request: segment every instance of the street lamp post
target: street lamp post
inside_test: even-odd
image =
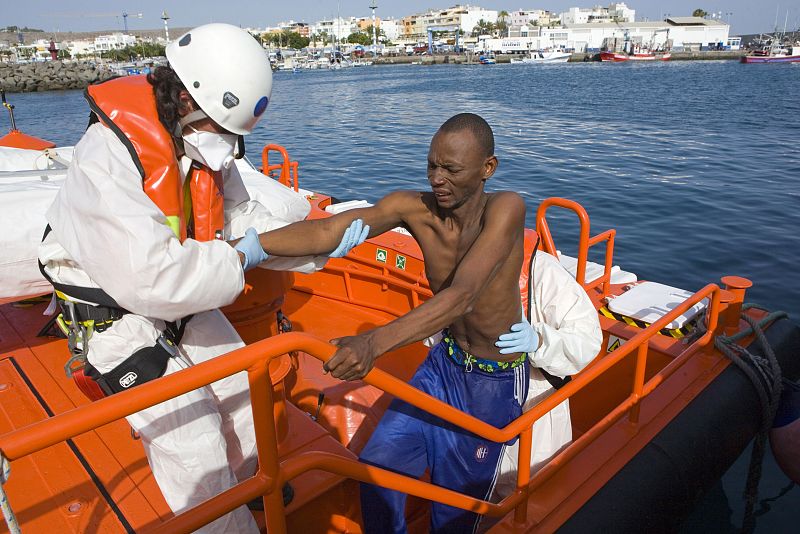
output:
[[[164,23],[166,44],[169,44],[169,42],[168,23],[167,22],[170,18],[167,13],[165,9],[162,13],[161,19],[162,19]]]
[[[370,6],[372,10],[372,23],[373,45],[373,56],[377,56],[377,37],[376,20],[375,11],[377,8],[376,1],[374,0]]]
[[[726,12],[724,14],[727,20],[727,23],[730,27],[730,23],[733,12]]]

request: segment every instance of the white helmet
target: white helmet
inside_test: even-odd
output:
[[[194,28],[166,47],[166,56],[170,65],[200,108],[218,124],[230,132],[241,135],[249,134],[265,111],[271,96],[272,84],[272,71],[265,51],[252,35],[236,26],[219,23],[212,23]]]

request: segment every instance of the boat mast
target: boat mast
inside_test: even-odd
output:
[[[785,38],[787,29],[788,19],[788,12],[789,10],[787,9],[785,17],[785,21],[784,25],[783,36],[781,37]]]
[[[341,1],[337,0],[337,32],[336,30],[334,45],[335,43],[335,59],[339,54],[339,46],[338,35],[340,31],[340,25],[341,21],[340,14],[340,2]]]
[[[10,131],[13,132],[17,131],[14,115],[14,106],[6,101],[6,95],[5,90],[0,90],[0,99],[2,102],[2,106],[8,110],[10,118],[11,127]]]
[[[779,5],[776,5],[776,14],[774,24],[774,32],[776,35],[777,37],[777,28],[779,9]]]

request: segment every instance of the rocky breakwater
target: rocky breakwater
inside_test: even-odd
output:
[[[46,62],[27,63],[21,64],[0,62],[0,88],[10,92],[29,92],[74,89],[82,89],[93,83],[106,80],[115,75],[104,66],[88,62],[72,62],[48,61]]]

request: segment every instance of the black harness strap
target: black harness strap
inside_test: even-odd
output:
[[[83,301],[95,303],[98,305],[125,311],[111,296],[101,289],[97,288],[86,287],[69,285],[56,282],[46,273],[44,264],[39,259],[38,263],[41,274],[55,289],[69,296]],[[42,242],[52,230],[51,226],[48,224],[43,235]]]

